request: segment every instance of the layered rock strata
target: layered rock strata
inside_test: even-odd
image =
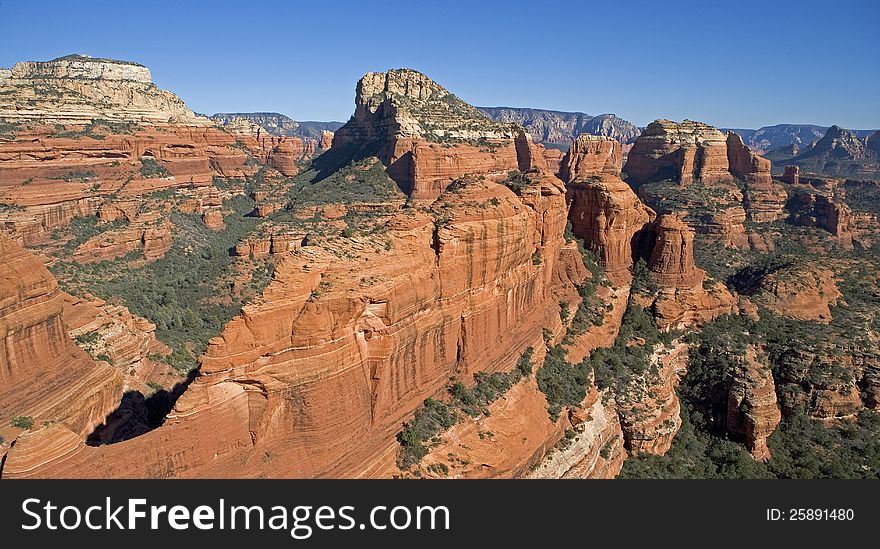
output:
[[[606,174],[595,177],[573,181],[568,184],[569,218],[575,235],[583,239],[586,246],[597,253],[607,277],[615,284],[627,283],[631,275],[630,270],[633,264],[634,250],[638,248],[641,231],[654,217],[654,212],[642,204],[630,187],[616,176]]]
[[[64,296],[51,275],[39,261],[13,241],[0,234],[0,320],[0,435],[11,444],[0,448],[0,452],[6,453],[10,447],[18,449],[17,436],[29,437],[28,429],[36,436],[48,436],[51,424],[58,424],[81,440],[115,408],[122,394],[123,382],[120,373],[108,364],[95,362],[72,341],[63,319]],[[29,467],[38,465],[43,455],[24,455],[23,460]],[[31,425],[30,429],[13,426],[14,417],[29,418]]]
[[[559,175],[562,180],[568,182],[578,179],[605,173],[619,176],[621,167],[621,146],[619,142],[610,138],[600,137],[587,134],[581,134],[575,140],[560,162]]]
[[[381,159],[391,177],[405,193],[415,199],[432,200],[452,181],[466,174],[502,175],[511,170],[525,171],[533,167],[544,167],[543,154],[521,127],[492,121],[473,107],[465,103],[426,76],[408,68],[380,73],[368,73],[358,83],[356,95],[356,110],[351,120],[334,133],[332,146],[375,154]]]
[[[754,458],[767,462],[772,456],[766,441],[781,420],[781,413],[777,404],[776,390],[771,370],[765,359],[753,346],[749,346],[742,365],[734,374],[728,393],[726,423],[728,431],[742,438]]]
[[[678,181],[684,186],[696,181],[708,184],[732,181],[733,177],[730,172],[727,149],[727,139],[724,133],[713,127],[703,123],[688,120],[678,123],[667,120],[658,120],[651,123],[640,135],[629,153],[624,170],[632,182],[640,184],[656,180],[669,179]]]
[[[544,327],[559,323],[558,302],[548,298],[564,239],[565,197],[561,182],[550,174],[536,174],[519,197],[502,185],[475,181],[458,186],[435,205],[443,213],[442,224],[421,212],[400,213],[387,221],[392,250],[378,254],[367,242],[356,239],[340,248],[309,246],[281,261],[259,304],[250,305],[212,341],[202,361],[201,374],[180,399],[162,427],[131,440],[97,448],[85,447],[68,433],[46,433],[52,440],[34,440],[9,452],[4,476],[21,476],[126,476],[145,477],[240,476],[303,477],[362,475],[388,456],[400,425],[424,399],[442,390],[450,376],[468,376],[481,371],[501,371],[513,368],[523,348],[540,343]],[[23,467],[29,461],[28,446],[52,448],[37,467]],[[215,421],[224,416],[222,428]]]

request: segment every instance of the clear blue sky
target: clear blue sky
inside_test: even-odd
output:
[[[355,83],[362,73],[406,66],[420,70],[472,104],[520,106],[601,113],[613,112],[642,126],[655,118],[696,119],[724,127],[756,127],[784,122],[830,124],[859,129],[880,127],[880,1],[770,1],[569,1],[561,2],[515,1],[289,1],[86,1],[0,0],[0,67],[24,60],[45,60],[71,53],[132,60],[149,66],[158,85],[179,94],[195,111],[280,111],[300,120],[346,120],[352,114]]]

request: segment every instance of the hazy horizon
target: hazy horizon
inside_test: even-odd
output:
[[[578,5],[511,2],[449,3],[438,11],[434,5],[390,2],[387,9],[376,10],[355,2],[338,2],[331,11],[314,3],[254,1],[245,9],[230,2],[150,2],[149,6],[98,1],[80,3],[0,1],[0,67],[10,67],[18,61],[43,61],[74,53],[138,62],[148,66],[157,85],[180,96],[192,110],[209,115],[218,112],[278,112],[302,121],[347,121],[353,111],[355,84],[364,73],[406,67],[421,71],[469,103],[478,106],[502,106],[597,114],[612,113],[643,127],[657,118],[700,120],[718,127],[752,129],[780,124],[836,125],[855,130],[880,129],[880,106],[875,97],[880,82],[880,45],[874,38],[880,19],[880,3],[860,1],[828,3],[808,1],[772,3],[740,2],[735,13],[727,13],[724,6],[687,1],[629,9],[593,2]]]

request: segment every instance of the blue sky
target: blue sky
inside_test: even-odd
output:
[[[80,1],[0,0],[0,66],[8,67],[20,60],[46,60],[73,52],[136,61],[149,66],[158,85],[179,94],[195,111],[279,111],[301,120],[345,120],[352,114],[355,82],[366,72],[406,66],[420,70],[472,104],[520,106],[601,113],[613,112],[642,126],[656,118],[701,120],[722,127],[755,127],[780,123],[811,123],[863,129],[880,127],[880,1],[645,1],[437,1],[215,1]]]

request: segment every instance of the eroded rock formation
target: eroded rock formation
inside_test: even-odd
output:
[[[34,434],[44,432],[43,436],[51,435],[47,427],[57,423],[74,434],[75,440],[81,440],[115,408],[122,394],[123,383],[121,374],[108,364],[95,362],[82,350],[76,346],[69,335],[62,316],[64,297],[52,276],[37,259],[7,237],[0,235],[0,363],[0,436],[11,443],[19,436],[28,437],[27,430],[10,424],[14,417],[30,418]],[[16,445],[19,467],[38,467],[47,456],[29,453],[25,445]],[[0,452],[5,453],[10,447],[0,446]]]
[[[695,266],[693,255],[693,232],[679,215],[672,214],[659,216],[653,228],[656,238],[655,242],[648,264],[651,278],[661,287],[692,287],[702,280],[703,275]]]
[[[392,249],[378,254],[370,247],[352,256],[349,243],[338,249],[310,246],[280,262],[260,304],[250,305],[210,345],[202,361],[201,376],[187,389],[161,428],[128,441],[96,448],[83,447],[76,437],[51,435],[56,449],[43,467],[25,470],[20,465],[26,458],[13,448],[7,459],[10,476],[351,476],[372,470],[397,445],[394,436],[402,422],[423,399],[441,390],[451,376],[510,369],[526,346],[540,344],[544,327],[559,323],[558,303],[549,297],[565,224],[565,197],[561,182],[549,174],[535,173],[519,197],[502,185],[474,180],[458,184],[435,205],[444,213],[442,225],[420,212],[399,213],[387,220]],[[221,430],[215,421],[219,413],[225,418]]]
[[[727,139],[724,133],[713,127],[703,123],[688,120],[678,123],[667,120],[658,120],[651,123],[639,137],[629,153],[624,170],[634,183],[639,184],[654,180],[669,179],[678,181],[684,186],[696,181],[707,184],[733,181],[733,177],[730,172],[727,149]]]
[[[836,285],[833,270],[817,265],[792,265],[771,272],[760,280],[756,297],[776,314],[800,320],[810,320],[822,323],[830,323],[832,316],[830,307],[842,296]]]
[[[568,184],[569,216],[574,234],[584,240],[585,245],[597,253],[609,280],[615,283],[625,283],[629,280],[631,268],[633,264],[633,250],[638,247],[638,237],[644,226],[654,218],[654,211],[644,206],[629,186],[616,176],[606,174],[598,177],[573,181]]]
[[[596,175],[605,174],[619,175],[621,167],[621,147],[619,142],[610,138],[600,137],[587,134],[580,134],[574,141],[566,154],[561,160],[559,171],[560,178],[567,182]]]
[[[5,99],[0,107],[0,120],[10,132],[0,143],[0,227],[18,241],[27,244],[43,243],[54,229],[66,226],[74,217],[93,216],[109,197],[133,201],[150,192],[210,185],[214,176],[241,177],[255,173],[260,162],[265,162],[286,176],[297,173],[296,162],[307,155],[301,139],[260,134],[260,128],[252,124],[224,131],[208,119],[194,114],[178,97],[153,85],[148,68],[132,63],[70,55],[53,61],[17,63],[0,82],[0,94]]]
[[[358,82],[355,114],[347,124],[335,132],[332,147],[337,148],[345,147],[377,155],[387,167],[389,174],[405,193],[416,199],[434,200],[451,181],[469,173],[492,174],[501,176],[511,170],[525,171],[533,167],[543,167],[543,154],[532,142],[530,137],[519,125],[494,122],[424,75],[407,68],[380,73],[368,73]]]
[[[771,370],[762,354],[753,346],[748,346],[742,365],[735,373],[728,394],[726,423],[728,431],[744,439],[746,446],[755,458],[764,461],[769,460],[771,456],[767,440],[781,420],[781,413],[778,406],[775,386]]]

